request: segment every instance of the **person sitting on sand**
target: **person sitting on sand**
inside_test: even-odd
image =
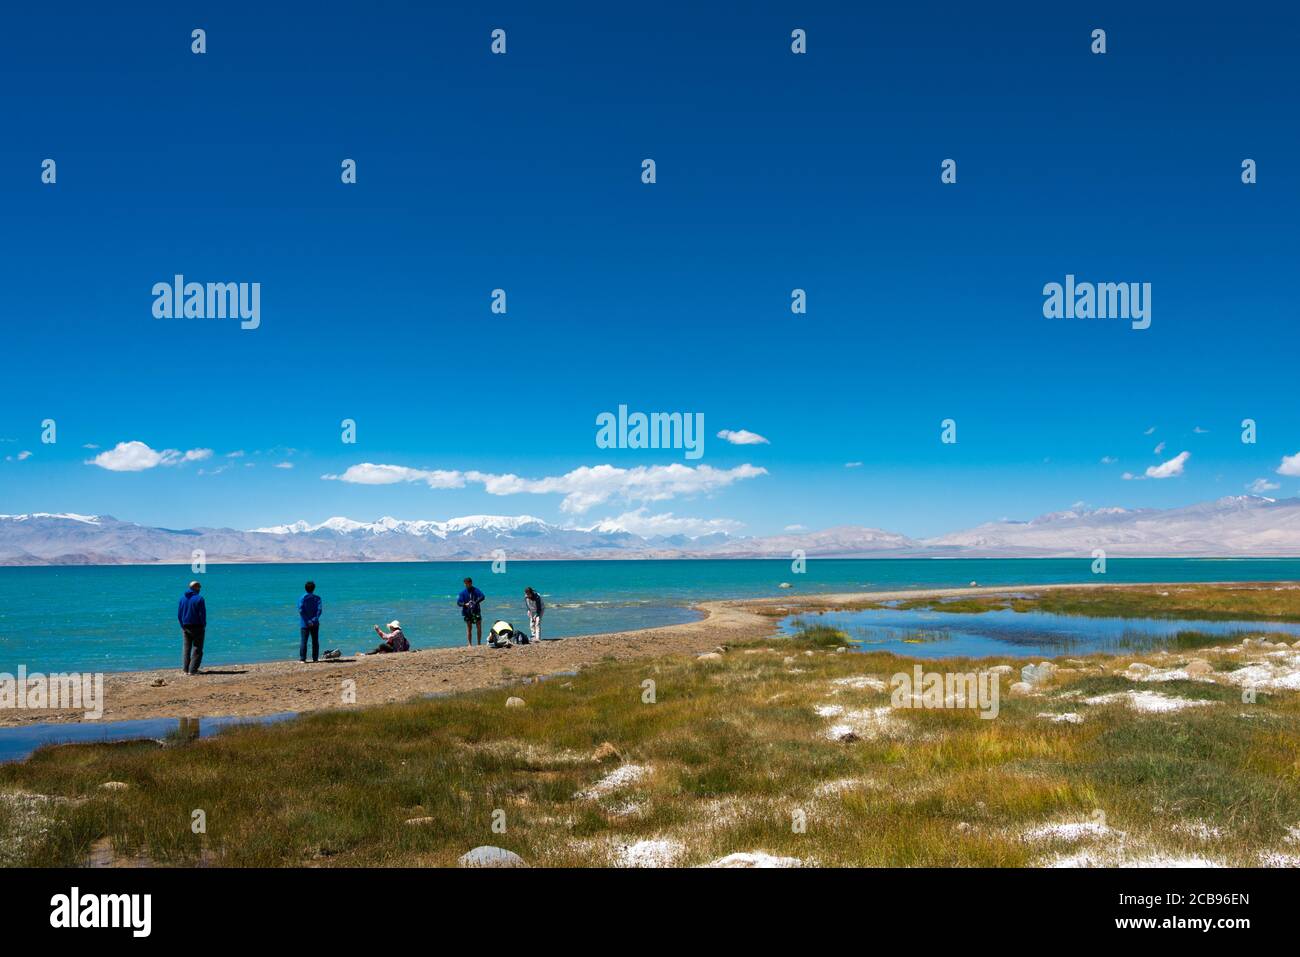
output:
[[[178,603],[178,620],[183,632],[183,672],[188,675],[198,675],[203,654],[206,625],[206,608],[204,600],[200,594],[201,584],[197,581],[192,581]]]
[[[541,621],[545,606],[541,596],[531,587],[526,587],[524,591],[525,602],[530,628],[531,642],[539,642],[541,638]]]
[[[465,587],[459,595],[457,603],[461,609],[467,630],[467,645],[473,645],[472,637],[474,626],[477,625],[477,632],[478,644],[482,646],[482,629],[481,606],[485,598],[484,593],[473,585],[471,578],[467,577],[463,580]]]
[[[319,628],[323,607],[323,601],[315,592],[315,583],[309,580],[305,585],[305,594],[300,598],[297,606],[300,617],[300,662],[306,663],[307,642],[310,635],[312,647],[312,661],[317,662],[319,658]]]
[[[376,632],[383,640],[374,650],[365,654],[369,655],[409,651],[409,643],[404,635],[398,620],[393,620],[386,625],[390,631],[386,632],[377,625],[374,626]]]

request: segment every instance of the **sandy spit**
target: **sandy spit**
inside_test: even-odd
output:
[[[496,651],[485,646],[434,649],[303,665],[296,660],[242,665],[214,665],[199,676],[186,677],[177,668],[105,674],[103,721],[165,717],[254,716],[395,703],[423,695],[502,687],[517,687],[529,678],[577,671],[608,657],[621,660],[710,651],[718,645],[770,638],[785,614],[842,608],[879,600],[1045,591],[1060,588],[1125,587],[1090,584],[959,588],[778,597],[739,601],[711,601],[697,604],[702,620],[668,627],[577,637]],[[0,726],[85,721],[83,711],[0,709]],[[344,704],[344,681],[355,680],[355,704]],[[210,640],[207,651],[210,658],[220,650]],[[296,635],[289,634],[285,646],[296,643]],[[178,633],[175,643],[178,660],[181,642]]]

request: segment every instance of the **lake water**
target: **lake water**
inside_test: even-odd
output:
[[[212,735],[225,728],[241,724],[259,724],[272,723],[296,717],[295,713],[286,712],[259,717],[166,718],[76,723],[50,723],[0,728],[0,762],[23,760],[40,746],[75,743],[94,743],[146,739],[172,739],[191,740]]]
[[[128,670],[179,665],[181,642],[175,611],[178,598],[193,577],[203,582],[209,617],[204,664],[210,666],[294,658],[298,647],[296,605],[304,580],[313,579],[326,605],[321,632],[322,649],[336,647],[347,653],[374,646],[373,625],[399,618],[414,648],[454,646],[464,640],[464,628],[454,601],[462,578],[470,574],[486,594],[485,624],[500,616],[526,629],[522,590],[530,584],[547,599],[544,635],[560,637],[674,624],[694,619],[689,603],[706,598],[743,598],[853,591],[992,585],[1041,584],[1100,581],[1090,572],[1091,558],[1073,559],[809,559],[805,574],[794,574],[786,560],[640,560],[509,562],[504,574],[493,574],[487,562],[212,565],[199,577],[184,566],[0,567],[0,672],[13,674],[21,663],[31,672]],[[1300,579],[1300,559],[1220,560],[1110,558],[1105,582],[1275,581]]]
[[[1182,632],[1194,632],[1229,639],[1240,635],[1268,633],[1288,642],[1300,639],[1300,624],[1276,622],[1070,616],[1031,611],[995,610],[979,613],[963,613],[887,608],[796,616],[781,621],[781,630],[787,634],[798,630],[799,622],[822,624],[839,629],[858,642],[853,651],[886,651],[917,658],[974,657],[1017,655],[1037,658],[1096,652],[1140,651],[1165,647]]]

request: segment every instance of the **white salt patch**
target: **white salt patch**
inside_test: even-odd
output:
[[[1058,723],[1081,723],[1083,719],[1078,713],[1070,712],[1057,714],[1051,713],[1038,713],[1037,717]]]
[[[1170,829],[1175,833],[1188,835],[1201,840],[1211,840],[1219,838],[1222,833],[1220,829],[1202,821],[1186,821],[1177,823]]]
[[[1022,836],[1025,840],[1036,841],[1055,839],[1074,841],[1089,837],[1104,837],[1116,833],[1103,823],[1094,821],[1084,821],[1080,822],[1058,822],[1036,826],[1024,832]]]
[[[820,797],[833,796],[862,788],[874,786],[871,782],[859,779],[847,778],[823,782],[814,789],[814,795]]]
[[[843,706],[832,704],[825,704],[814,707],[815,713],[822,717],[828,718],[838,716],[844,712]]]
[[[713,868],[781,868],[800,867],[803,863],[801,859],[790,857],[779,857],[760,851],[754,852],[743,852],[730,854],[715,860],[703,866]]]
[[[861,738],[871,738],[876,737],[890,729],[892,722],[892,709],[888,705],[881,708],[847,711],[841,715],[842,720],[827,730],[826,737],[832,740],[839,740],[851,732]]]
[[[1090,705],[1102,705],[1124,700],[1133,710],[1146,713],[1158,713],[1173,712],[1192,707],[1211,705],[1215,702],[1180,698],[1147,691],[1127,691],[1085,698],[1084,703]]]
[[[1300,867],[1300,856],[1292,854],[1277,852],[1262,852],[1260,855],[1260,862],[1262,867],[1286,867],[1291,868]]]
[[[1161,853],[1150,854],[1139,857],[1128,857],[1100,854],[1091,850],[1086,850],[1078,853],[1058,858],[1052,861],[1049,866],[1057,868],[1108,867],[1137,868],[1216,868],[1224,866],[1213,860],[1192,856],[1174,856]]]
[[[614,858],[616,866],[625,867],[669,867],[684,849],[682,843],[669,839],[655,839],[653,840],[642,840],[630,845],[620,845],[615,849]]]
[[[636,783],[648,776],[650,772],[650,768],[641,765],[629,764],[618,768],[586,790],[576,793],[574,798],[583,799],[595,799]]]
[[[879,692],[885,691],[887,686],[884,681],[873,676],[852,676],[835,679],[830,683],[835,686],[857,690],[871,690]]]

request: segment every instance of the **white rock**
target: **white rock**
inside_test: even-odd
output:
[[[479,867],[502,868],[527,867],[527,865],[521,857],[513,852],[499,847],[484,845],[473,849],[460,857],[458,861],[460,867],[475,868]]]
[[[526,702],[522,698],[511,696],[506,701],[505,706],[508,708],[522,708],[526,706]]]

